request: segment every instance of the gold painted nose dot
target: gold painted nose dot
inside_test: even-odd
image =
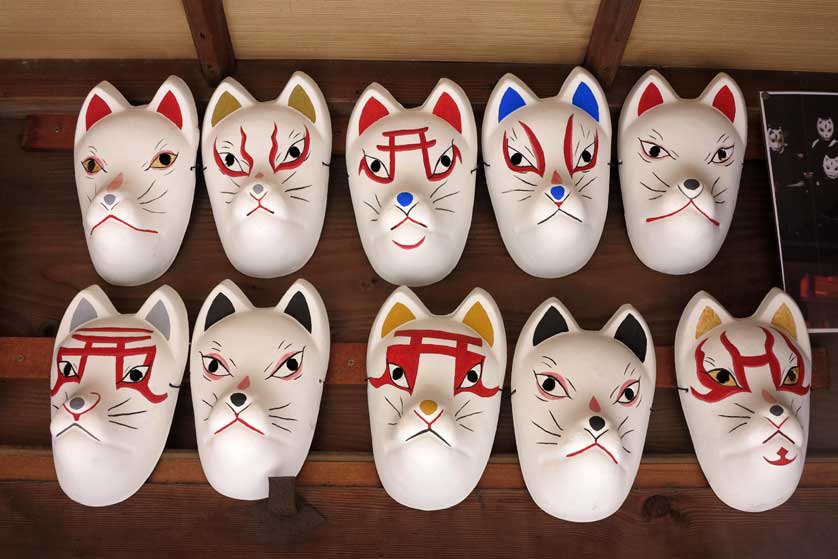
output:
[[[436,411],[438,406],[436,402],[431,400],[423,400],[420,404],[420,408],[422,412],[426,415],[432,415]]]

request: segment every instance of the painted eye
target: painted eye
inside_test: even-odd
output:
[[[177,159],[178,155],[172,152],[161,152],[154,158],[148,168],[161,169],[165,169],[171,167]]]
[[[149,372],[149,366],[141,365],[130,368],[125,374],[120,381],[120,383],[133,384],[138,383],[144,380],[147,376]]]
[[[389,181],[391,178],[389,171],[385,165],[380,159],[364,154],[362,161],[362,167],[370,177],[380,182]]]
[[[86,173],[90,175],[94,175],[98,173],[104,169],[104,168],[98,159],[93,157],[89,157],[81,162],[81,164]]]
[[[387,365],[389,374],[392,381],[394,385],[404,388],[409,389],[409,385],[404,369],[398,365],[394,363],[388,363]]]
[[[58,370],[60,375],[65,378],[73,378],[79,376],[77,371],[74,365],[68,361],[59,361],[57,365],[58,365]]]
[[[448,176],[455,166],[456,160],[460,158],[459,150],[453,143],[438,159],[433,169],[431,179],[439,180]]]
[[[556,377],[551,374],[542,373],[540,374],[535,374],[536,381],[538,388],[542,395],[552,399],[560,399],[570,397],[563,383]]]
[[[740,387],[734,375],[729,370],[722,368],[717,368],[706,372],[706,374],[711,377],[714,381],[723,386],[734,387]]]
[[[621,393],[617,401],[622,404],[629,404],[636,400],[639,394],[640,386],[639,380],[633,382],[624,388]]]
[[[791,386],[795,385],[799,382],[800,378],[799,366],[794,366],[789,369],[786,374],[781,385],[786,386]]]
[[[734,151],[734,145],[718,148],[713,157],[712,162],[715,163],[724,163],[728,161],[733,157]]]
[[[300,378],[296,375],[301,372],[303,360],[303,350],[301,350],[288,357],[277,366],[269,377],[270,378],[289,379],[292,377]]]
[[[235,155],[230,152],[221,152],[217,155],[219,155],[221,161],[226,168],[231,171],[235,173],[242,173],[247,174],[248,172],[244,167],[239,159]]]
[[[216,379],[226,376],[231,376],[228,369],[222,361],[213,355],[202,355],[202,363],[205,371],[211,378]]]
[[[672,158],[672,155],[663,147],[653,142],[642,140],[640,140],[641,148],[647,159],[658,160],[668,158]]]
[[[587,145],[580,154],[575,164],[574,171],[578,171],[587,170],[593,167],[596,163],[596,158],[598,149],[597,142],[595,141]]]
[[[299,160],[303,153],[303,149],[305,142],[305,138],[301,138],[289,147],[282,162],[283,163],[287,163]]]
[[[463,389],[467,389],[472,387],[476,385],[480,380],[482,376],[483,364],[479,363],[473,367],[468,371],[463,379],[460,384],[458,388]]]
[[[511,146],[506,141],[506,158],[508,165],[512,170],[521,172],[535,170],[535,165],[521,152]]]

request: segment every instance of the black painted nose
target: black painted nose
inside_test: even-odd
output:
[[[700,185],[699,181],[695,179],[688,179],[684,181],[684,185],[687,189],[692,190],[699,189]]]
[[[599,416],[592,416],[589,420],[590,425],[595,431],[599,431],[605,426],[605,422],[603,418]]]
[[[231,402],[238,407],[244,405],[247,399],[246,395],[242,393],[233,393],[230,397]]]
[[[778,417],[782,415],[784,413],[784,409],[779,405],[772,405],[769,410],[771,414]]]

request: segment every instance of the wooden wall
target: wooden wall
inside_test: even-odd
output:
[[[74,182],[71,146],[74,115],[91,85],[109,79],[133,102],[146,102],[169,73],[187,80],[202,110],[212,90],[194,61],[46,61],[36,62],[0,61],[0,214],[3,272],[0,276],[0,508],[0,534],[4,556],[101,556],[186,554],[303,557],[588,557],[621,555],[633,557],[795,556],[829,558],[838,547],[835,514],[838,494],[838,347],[835,338],[814,337],[820,358],[813,397],[809,457],[801,486],[789,502],[765,514],[745,514],[728,509],[708,488],[695,460],[676,392],[664,382],[657,389],[644,457],[634,489],[619,512],[605,521],[582,525],[559,521],[538,510],[523,487],[516,459],[509,396],[505,391],[492,459],[478,488],[465,502],[447,511],[425,513],[398,506],[379,486],[371,458],[364,372],[358,361],[373,317],[393,287],[376,276],[363,254],[351,209],[341,140],[335,143],[323,237],[311,262],[291,277],[260,281],[237,274],[223,255],[200,175],[189,229],[175,264],[160,280],[135,288],[107,286],[95,273],[86,250]],[[52,336],[68,302],[82,287],[99,282],[122,312],[134,311],[151,291],[165,282],[181,292],[193,321],[206,294],[224,277],[235,280],[257,305],[272,305],[298,276],[315,283],[329,309],[335,350],[310,457],[299,479],[299,494],[325,518],[319,526],[274,515],[266,502],[245,503],[221,497],[206,484],[198,463],[188,386],[182,389],[166,451],[150,482],[125,503],[101,509],[84,508],[67,499],[56,484],[49,444],[48,363]],[[780,283],[772,209],[761,141],[756,131],[750,141],[735,218],[722,252],[707,269],[685,277],[666,276],[647,269],[635,257],[627,239],[617,176],[612,177],[608,215],[602,240],[591,262],[580,272],[558,280],[536,280],[517,269],[503,248],[481,172],[478,177],[473,224],[461,262],[444,282],[416,290],[433,312],[448,312],[477,284],[493,294],[503,311],[510,348],[529,313],[548,295],[562,298],[584,328],[599,328],[620,304],[631,301],[645,317],[664,357],[684,305],[699,288],[710,291],[736,315],[750,314],[768,289]],[[497,78],[513,70],[542,96],[556,92],[569,66],[390,62],[266,61],[239,62],[235,76],[261,100],[274,97],[294,70],[302,69],[317,79],[329,102],[337,138],[343,138],[346,119],[359,92],[372,80],[379,80],[407,105],[418,105],[441,75],[461,83],[479,115]],[[838,90],[837,75],[731,71],[746,93],[752,129],[758,131],[757,91],[776,88]],[[683,96],[698,94],[716,71],[667,69],[664,73]],[[643,68],[622,68],[608,94],[613,115]]]

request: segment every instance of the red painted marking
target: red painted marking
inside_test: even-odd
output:
[[[245,390],[249,387],[251,383],[250,382],[249,376],[247,376],[237,385],[237,389],[241,390]]]
[[[433,109],[433,114],[441,118],[447,122],[460,133],[462,133],[461,117],[459,108],[451,96],[446,92],[444,92],[437,101]]]
[[[433,418],[430,422],[428,421],[420,414],[415,410],[413,410],[416,415],[425,423],[428,429],[431,429],[432,424],[438,420],[444,412],[444,410],[440,410],[436,417]]]
[[[284,170],[290,170],[299,167],[308,157],[310,149],[310,136],[307,127],[304,127],[304,144],[300,156],[296,159],[291,161],[275,164],[276,158],[278,154],[278,149],[277,136],[278,128],[275,123],[271,138],[272,146],[269,155],[269,162],[274,173]]]
[[[777,402],[776,398],[769,392],[765,389],[763,389],[761,394],[763,398],[767,403],[772,404],[776,404]]]
[[[394,240],[392,242],[400,248],[407,250],[411,250],[417,248],[423,244],[425,240],[424,235],[419,241],[413,244],[403,244],[398,242]]]
[[[601,412],[601,408],[599,403],[595,396],[592,396],[591,400],[589,402],[589,407],[592,411],[596,413],[600,413]]]
[[[616,465],[618,462],[611,452],[597,442],[595,442],[577,451],[567,454],[566,457],[573,457],[581,454],[593,448],[598,448],[604,452]]]
[[[567,121],[564,139],[564,156],[567,169],[571,176],[577,172],[585,171],[593,168],[596,164],[598,153],[598,132],[594,134],[594,150],[590,161],[586,163],[583,162],[579,167],[576,167],[576,161],[574,157],[573,124],[573,115],[571,115]]]
[[[216,435],[223,431],[234,424],[239,423],[261,435],[264,436],[264,433],[236,415],[234,419],[213,433],[213,435]]]
[[[415,219],[408,216],[405,216],[400,222],[390,228],[391,232],[392,231],[403,225],[403,224],[407,222],[411,222],[422,227],[427,228],[427,225],[420,221]]]
[[[421,354],[433,354],[450,356],[455,358],[452,390],[454,395],[464,392],[469,392],[479,397],[491,397],[499,392],[500,387],[489,388],[484,385],[482,376],[474,386],[467,388],[459,388],[469,370],[485,363],[485,355],[469,350],[469,346],[483,347],[483,338],[437,330],[401,330],[395,332],[394,337],[407,337],[410,342],[403,344],[393,344],[387,347],[387,363],[394,363],[403,369],[408,383],[408,388],[398,386],[392,381],[386,363],[383,373],[378,377],[370,377],[369,382],[375,389],[387,384],[412,394],[419,372],[418,367]],[[424,338],[452,341],[456,342],[455,346],[450,346],[424,342]]]
[[[694,200],[690,199],[686,204],[674,211],[663,215],[647,218],[645,222],[649,223],[671,217],[679,213],[690,206],[693,206],[697,211],[714,225],[719,228],[720,222],[712,218],[708,215],[695,204]]]
[[[642,115],[643,113],[652,108],[663,103],[663,99],[659,89],[654,83],[649,83],[641,96],[638,106],[638,116]]]
[[[796,460],[797,456],[795,456],[790,459],[787,458],[788,454],[788,450],[784,447],[781,447],[777,452],[778,458],[774,460],[770,460],[765,457],[763,457],[766,462],[772,465],[779,466],[784,466],[790,464]]]
[[[168,91],[157,108],[157,112],[163,115],[176,125],[180,129],[182,129],[183,121],[181,109],[175,96],[172,91]]]
[[[251,192],[250,197],[257,202],[257,206],[248,212],[246,215],[248,217],[258,210],[261,209],[266,211],[271,214],[275,213],[274,211],[262,205],[262,201],[267,195],[267,193],[260,198],[256,198]]]
[[[736,114],[736,105],[734,97],[728,86],[724,86],[715,95],[712,105],[721,112],[732,122],[734,122]]]
[[[94,409],[101,401],[101,395],[96,392],[91,392],[91,394],[94,394],[98,397],[95,403],[87,409],[80,413],[77,413],[66,406],[69,402],[65,402],[64,406],[65,410],[73,416],[74,421],[79,421],[79,418],[83,415]]]
[[[154,234],[158,234],[157,230],[139,228],[112,214],[109,214],[106,216],[92,228],[90,234],[92,235],[96,229],[107,221],[112,219],[138,232]]]
[[[112,111],[105,101],[98,95],[94,95],[88,105],[86,115],[85,114],[86,129],[89,130],[96,122],[109,115]]]
[[[513,164],[509,157],[508,142],[508,138],[506,132],[504,132],[503,151],[506,163],[510,170],[521,173],[530,172],[534,172],[543,177],[545,172],[545,161],[544,152],[540,142],[535,134],[530,127],[523,122],[519,122],[528,138],[534,155],[536,160],[533,165],[526,165],[520,166]]]
[[[561,178],[557,170],[554,170],[554,171],[551,177],[551,182],[553,185],[557,185],[561,184]]]
[[[124,182],[124,175],[120,172],[106,187],[106,191],[111,192],[116,190],[122,186]]]
[[[358,135],[362,134],[366,129],[377,121],[386,116],[390,113],[383,104],[373,97],[370,97],[364,105],[359,121],[359,128]]]
[[[129,388],[137,391],[152,404],[157,404],[164,401],[169,397],[167,393],[157,394],[151,391],[149,384],[152,375],[157,349],[156,345],[151,345],[128,348],[127,344],[151,340],[151,336],[117,336],[72,334],[73,339],[85,343],[84,347],[60,347],[57,353],[56,365],[68,356],[80,357],[77,376],[66,378],[59,369],[55,385],[51,388],[50,396],[55,396],[65,383],[80,383],[84,375],[87,362],[90,357],[114,357],[114,365],[115,385],[116,389]],[[139,382],[135,383],[121,382],[125,372],[125,357],[142,356],[143,361],[140,365],[148,367],[147,375]],[[125,329],[129,331],[142,331],[142,329]]]
[[[366,157],[362,156],[359,167],[359,175],[363,170],[370,179],[383,184],[387,184],[393,181],[396,175],[396,153],[403,152],[421,150],[427,180],[439,181],[449,176],[456,166],[457,162],[462,161],[461,152],[457,146],[453,144],[453,152],[451,158],[451,165],[444,171],[434,174],[430,160],[429,149],[437,144],[436,139],[426,139],[427,127],[415,129],[405,129],[382,132],[382,136],[388,140],[388,144],[380,144],[375,147],[379,150],[390,154],[388,168],[391,176],[383,178],[376,176],[369,168],[366,162]],[[417,136],[417,141],[412,143],[400,144],[395,143],[397,139],[406,136]]]
[[[227,168],[220,156],[217,147],[217,137],[214,143],[214,160],[220,172],[225,175],[234,178],[248,176],[253,168],[253,158],[246,150],[247,136],[242,126],[240,129],[241,142],[240,151],[241,158],[248,164],[248,171],[238,171]]]

